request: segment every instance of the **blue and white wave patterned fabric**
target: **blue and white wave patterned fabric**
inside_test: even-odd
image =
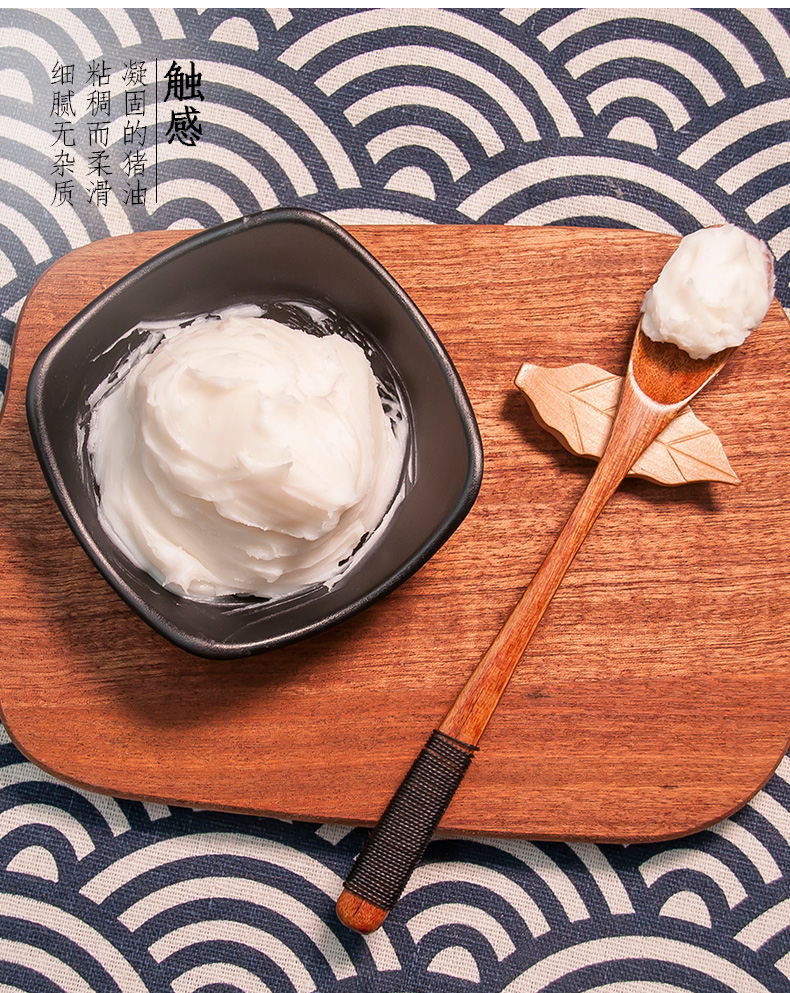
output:
[[[274,205],[307,205],[345,222],[565,224],[619,226],[683,233],[727,219],[767,240],[777,261],[777,295],[790,306],[790,13],[765,10],[387,10],[2,10],[0,16],[0,391],[16,319],[30,286],[54,259],[91,240],[137,230],[203,227]],[[677,843],[624,847],[456,839],[434,841],[395,915],[369,940],[346,932],[335,920],[334,901],[365,832],[116,801],[62,785],[32,765],[2,736],[0,750],[0,991],[84,992],[421,993],[428,991],[653,993],[790,991],[790,759],[745,809],[717,827]],[[201,138],[194,146],[167,141],[159,124],[157,195],[136,203],[117,181],[102,207],[81,196],[58,204],[53,169],[53,68],[104,59],[112,98],[123,99],[123,63],[195,64],[202,81]],[[77,141],[70,176],[89,190],[92,147]],[[87,131],[89,86],[84,77],[74,85],[74,126]],[[108,152],[120,178],[122,124],[114,116]],[[143,124],[153,125],[151,84]]]

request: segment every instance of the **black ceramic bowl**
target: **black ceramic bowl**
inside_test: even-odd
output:
[[[411,300],[379,263],[343,229],[325,217],[303,209],[277,209],[231,222],[191,237],[145,263],[106,291],[67,325],[44,349],[31,374],[27,394],[28,422],[46,480],[63,515],[97,568],[122,599],[157,631],[185,650],[210,658],[242,657],[304,638],[340,622],[385,596],[429,559],[460,524],[476,498],[482,475],[482,445],[467,395],[441,343]],[[338,325],[366,345],[376,373],[401,395],[409,422],[409,477],[405,495],[372,553],[362,557],[330,591],[321,586],[281,600],[227,597],[206,603],[183,598],[161,587],[151,576],[130,562],[103,530],[97,515],[97,491],[85,444],[90,396],[139,341],[126,333],[139,323],[189,317],[241,303],[278,306],[284,302],[303,304],[336,317]]]

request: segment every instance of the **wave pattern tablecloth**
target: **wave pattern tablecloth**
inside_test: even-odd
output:
[[[134,230],[205,226],[274,205],[308,205],[344,222],[573,224],[632,227],[682,233],[727,219],[767,240],[777,261],[777,297],[790,304],[790,14],[766,10],[387,10],[3,10],[0,17],[0,390],[4,386],[15,320],[34,281],[55,258],[90,240]],[[790,991],[790,759],[743,811],[707,832],[672,844],[623,847],[456,839],[436,841],[386,928],[367,940],[346,932],[334,919],[334,901],[365,832],[115,801],[60,784],[31,764],[3,737],[0,741],[0,991],[94,991],[418,993],[449,990],[646,993]],[[55,63],[84,67],[101,58],[109,69],[111,99],[124,99],[123,65],[194,66],[201,75],[200,138],[192,145],[167,140],[150,82],[145,87],[148,160],[156,151],[157,186],[135,202],[122,171],[124,121],[114,112],[107,159],[114,171],[106,206],[84,196],[96,177],[87,140],[89,84],[84,76],[74,86],[76,142],[71,175],[83,195],[58,203],[52,73]]]

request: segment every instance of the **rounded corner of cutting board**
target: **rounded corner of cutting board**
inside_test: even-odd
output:
[[[48,776],[64,785],[92,793],[143,802],[148,801],[167,804],[167,800],[153,797],[141,792],[129,792],[122,782],[102,782],[92,778],[83,778],[63,762],[61,749],[55,758],[25,738],[25,734],[19,734],[0,706],[0,722],[4,728],[12,745],[20,752],[25,759]]]
[[[40,754],[34,742],[32,745],[28,735],[29,727],[23,723],[21,732],[16,726],[3,707],[0,697],[0,722],[5,730],[11,744],[31,763],[45,773],[60,781],[89,790],[99,790],[93,784],[85,784],[74,779],[66,769],[59,768],[56,763],[51,763],[46,755]]]

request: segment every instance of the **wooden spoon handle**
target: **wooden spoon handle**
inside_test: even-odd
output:
[[[627,377],[607,448],[589,483],[544,562],[443,720],[410,770],[354,864],[337,905],[338,918],[351,929],[367,934],[379,927],[400,896],[457,789],[479,741],[520,658],[580,546],[605,505],[638,457],[680,408],[656,404],[634,389]]]
[[[478,743],[522,655],[574,558],[601,512],[637,459],[677,412],[678,408],[655,404],[635,392],[626,378],[619,407],[603,457],[552,547],[522,596],[458,696],[440,725],[440,730],[446,734],[472,745]]]

